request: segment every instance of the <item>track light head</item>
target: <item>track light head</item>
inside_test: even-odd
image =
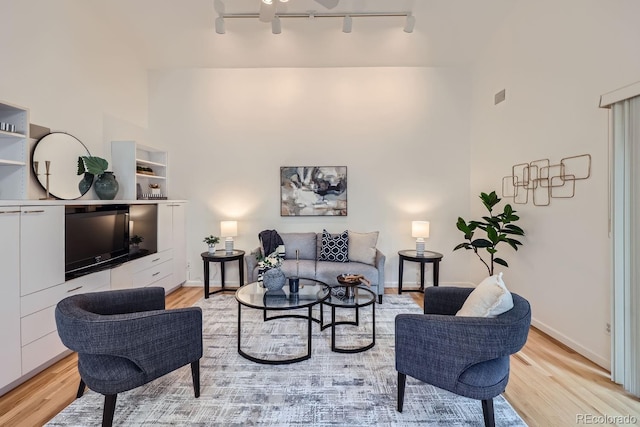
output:
[[[406,20],[404,28],[404,32],[408,33],[412,33],[414,29],[415,23],[415,18],[412,14],[408,14],[406,18]]]
[[[345,33],[351,33],[352,29],[352,17],[349,15],[345,15],[343,20],[343,24],[342,31]]]
[[[279,17],[277,16],[275,16],[271,23],[272,27],[272,33],[275,34],[280,34],[281,32],[281,22]]]
[[[218,16],[215,20],[215,30],[217,34],[225,34],[225,24],[224,19],[222,16]]]

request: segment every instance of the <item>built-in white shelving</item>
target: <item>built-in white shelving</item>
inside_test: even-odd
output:
[[[28,148],[29,128],[29,113],[28,109],[2,102],[0,102],[0,123],[11,124],[16,130],[11,132],[0,131],[0,199],[9,200],[17,200],[26,199],[27,195],[28,164],[29,158]]]
[[[113,141],[111,150],[113,170],[120,185],[120,190],[117,198],[124,199],[152,199],[156,196],[168,198],[167,167],[168,156],[166,151],[160,150],[144,145],[138,144],[134,141]],[[152,189],[150,185],[157,186],[157,190]],[[143,196],[138,196],[140,191]],[[138,184],[141,190],[138,191]]]

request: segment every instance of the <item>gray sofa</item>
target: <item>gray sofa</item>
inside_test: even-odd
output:
[[[378,303],[382,303],[382,297],[384,293],[384,273],[385,255],[376,248],[377,233],[358,233],[349,231],[349,262],[321,261],[322,233],[309,232],[297,233],[278,233],[284,242],[285,250],[285,258],[281,267],[287,277],[296,275],[321,281],[331,286],[338,286],[337,276],[344,273],[351,274],[361,274],[371,282],[371,289],[378,297]],[[245,257],[247,271],[248,283],[255,282],[258,276],[258,257],[262,255],[262,248],[258,247]],[[299,265],[296,271],[296,249],[298,253]]]

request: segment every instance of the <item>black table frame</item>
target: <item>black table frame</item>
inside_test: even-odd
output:
[[[398,294],[402,294],[402,292],[420,292],[424,293],[424,288],[425,264],[429,263],[433,264],[433,286],[439,286],[439,264],[443,256],[441,253],[429,251],[425,251],[423,256],[417,255],[416,250],[402,250],[398,252],[399,258],[399,269],[398,290]],[[420,263],[420,287],[417,289],[403,289],[402,285],[403,279],[403,267],[404,261],[416,262]]]
[[[256,363],[278,365],[295,363],[310,359],[312,351],[312,326],[314,321],[321,324],[321,320],[313,318],[312,313],[313,306],[324,303],[322,302],[331,296],[330,292],[323,298],[313,302],[295,307],[281,308],[259,308],[242,302],[236,297],[238,304],[238,320],[237,349],[239,354],[243,357]],[[245,352],[241,347],[241,338],[242,334],[241,315],[243,306],[254,309],[261,309],[263,312],[263,319],[266,321],[284,318],[299,318],[307,320],[307,353],[301,356],[285,359],[266,359],[253,356]],[[299,310],[297,309],[307,308],[307,315],[305,316],[298,314],[289,314],[267,317],[267,311]],[[328,288],[328,285],[324,284],[322,285]],[[247,286],[253,285],[249,283]]]
[[[245,251],[236,249],[232,253],[228,253],[224,250],[219,250],[214,253],[205,252],[201,253],[204,267],[204,298],[207,299],[212,295],[220,292],[231,291],[235,292],[240,287],[244,284],[244,259]],[[231,288],[225,288],[225,263],[238,260],[239,278],[240,286]],[[210,292],[210,281],[209,276],[210,272],[209,263],[214,262],[220,263],[221,277],[221,289]]]
[[[340,298],[334,295],[321,303],[320,310],[320,317],[321,331],[331,326],[331,350],[340,353],[356,353],[363,352],[372,348],[375,346],[375,315],[376,295],[371,290],[359,286],[357,292],[365,291],[371,294],[371,299],[363,304],[358,304],[357,300],[353,300],[353,304],[349,304],[349,299],[345,298],[342,303],[332,303],[332,298]],[[341,348],[336,345],[335,328],[338,325],[346,325],[359,326],[359,308],[368,306],[372,305],[372,342],[364,346],[352,348]],[[355,321],[336,321],[336,308],[355,309]],[[331,306],[331,323],[323,324],[323,305]]]

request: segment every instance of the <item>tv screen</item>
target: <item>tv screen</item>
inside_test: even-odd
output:
[[[129,211],[127,205],[94,205],[92,206],[71,206],[67,207],[65,218],[65,271],[68,278],[94,271],[96,266],[114,263],[117,259],[127,257],[129,250]]]

